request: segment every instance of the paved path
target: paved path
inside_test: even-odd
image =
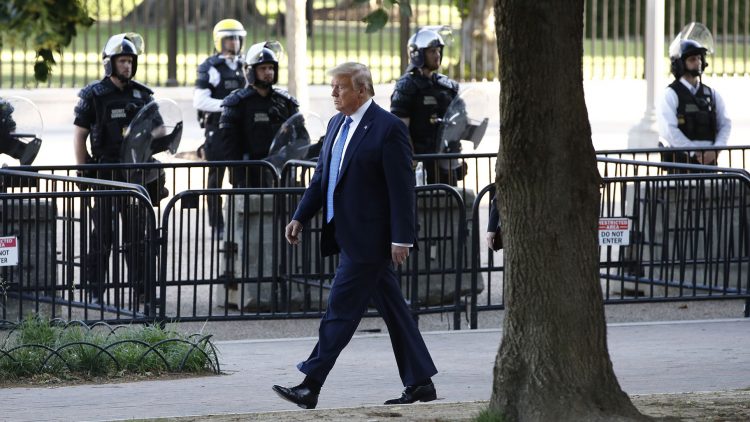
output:
[[[36,421],[49,420],[74,421],[260,412],[297,409],[292,405],[279,399],[271,390],[271,384],[293,385],[302,378],[293,365],[308,355],[315,342],[313,338],[218,342],[222,369],[228,375],[187,379],[43,388],[16,388],[0,390],[0,421]],[[623,388],[630,394],[712,391],[750,387],[750,319],[719,320],[658,323],[614,324],[609,326],[609,344],[615,370]],[[441,373],[434,378],[440,399],[447,402],[486,400],[490,397],[492,369],[501,335],[499,330],[428,332],[424,336]],[[401,389],[388,338],[384,335],[356,336],[341,356],[321,394],[319,408],[379,405],[386,399],[398,395]]]

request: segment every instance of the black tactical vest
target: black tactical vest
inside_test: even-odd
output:
[[[224,111],[221,117],[220,128],[227,130],[227,134],[235,139],[225,140],[234,146],[233,150],[240,156],[230,157],[234,159],[259,160],[267,157],[273,138],[283,123],[290,117],[298,111],[298,103],[286,91],[275,89],[266,97],[261,96],[254,88],[249,87],[232,93],[224,102]]]
[[[456,96],[458,92],[458,84],[442,74],[434,74],[430,79],[417,72],[411,72],[402,76],[397,83],[391,100],[391,111],[399,117],[406,117],[410,119],[409,126],[410,136],[415,148],[415,154],[427,154],[441,152],[437,141],[439,124],[436,120],[443,118],[451,102]]]
[[[152,101],[152,90],[132,80],[121,92],[108,77],[90,87],[92,94],[91,99],[97,120],[92,125],[90,133],[92,156],[97,162],[113,163],[120,162],[120,151],[126,129],[139,110],[145,105]]]
[[[211,98],[223,100],[234,90],[244,87],[246,81],[243,72],[243,63],[239,59],[237,67],[234,71],[227,64],[225,58],[217,54],[205,60],[198,68],[198,77],[196,81],[196,87],[202,89],[209,89]],[[220,113],[204,113],[205,124],[211,126],[218,126]],[[208,71],[212,66],[219,72],[220,78],[219,84],[216,87],[209,83],[209,78]]]
[[[677,95],[678,99],[677,113],[678,127],[686,137],[692,140],[706,140],[715,141],[717,130],[717,120],[713,94],[712,89],[704,84],[701,85],[695,95],[691,94],[689,89],[682,84],[679,80],[676,80],[668,86],[673,89]]]

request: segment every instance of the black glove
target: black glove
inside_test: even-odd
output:
[[[171,134],[152,140],[151,148],[152,154],[155,154],[164,151],[169,150],[172,154],[176,153],[178,147],[180,142],[183,127],[183,123],[179,121],[175,126]]]

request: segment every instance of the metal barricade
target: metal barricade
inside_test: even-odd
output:
[[[738,299],[746,301],[744,316],[750,316],[750,175],[744,170],[702,166],[686,166],[695,170],[713,170],[715,173],[701,173],[649,175],[667,166],[679,165],[608,159],[599,163],[619,167],[611,172],[627,174],[643,172],[644,176],[605,177],[601,189],[600,216],[630,219],[629,244],[600,246],[600,274],[604,300],[606,304],[697,300]],[[504,271],[501,252],[493,253],[485,246],[483,236],[489,211],[489,197],[494,193],[494,185],[488,185],[478,194],[472,210],[472,246],[470,328],[478,328],[478,312],[504,309],[502,290]],[[479,293],[481,286],[486,292]]]
[[[750,219],[750,176],[739,174],[703,174],[608,178],[603,180],[602,193],[602,217],[627,217],[631,222],[629,245],[600,247],[600,272],[606,303],[617,303],[680,300],[745,299],[750,305]],[[750,309],[746,306],[745,315],[749,316]]]
[[[742,169],[750,171],[750,147],[744,146],[723,146],[719,147],[669,148],[671,149],[659,148],[635,149],[613,150],[603,150],[595,152],[599,158],[603,158],[639,161],[643,162],[668,164],[675,154],[701,155],[709,151],[718,153],[718,165],[725,168],[731,168]],[[610,177],[615,175],[602,173],[600,168],[601,177]],[[627,176],[634,174],[621,174]]]
[[[495,194],[495,184],[485,186],[477,195],[476,199],[472,205],[471,234],[471,289],[469,311],[469,328],[474,329],[478,328],[478,315],[480,311],[504,310],[504,265],[502,251],[494,252],[483,243],[483,234],[488,223],[492,196]]]
[[[323,219],[319,214],[309,222],[302,234],[302,243],[292,248],[284,238],[284,227],[290,220],[304,192],[304,188],[265,188],[261,189],[204,190],[184,191],[173,197],[165,207],[162,222],[161,257],[159,275],[160,318],[180,321],[285,318],[318,318],[324,312],[338,257],[320,257],[319,246]],[[407,264],[398,270],[403,291],[415,316],[424,313],[453,313],[455,327],[460,328],[460,296],[469,292],[462,282],[466,230],[466,215],[460,194],[452,187],[441,185],[417,187],[418,252],[412,254]],[[191,205],[207,197],[225,195],[227,231],[221,239],[208,229],[206,217]],[[372,310],[365,316],[378,316]]]
[[[52,317],[93,321],[152,321],[154,316],[156,252],[156,232],[155,217],[148,195],[141,186],[117,182],[40,174],[2,169],[0,177],[4,183],[27,186],[26,192],[0,193],[0,235],[14,237],[18,244],[18,265],[0,267],[2,319],[21,319],[27,312],[48,313]],[[77,192],[63,191],[68,184],[79,184],[88,190]],[[52,191],[38,191],[28,186],[44,186]]]

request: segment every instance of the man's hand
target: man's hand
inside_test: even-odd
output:
[[[300,222],[296,220],[292,220],[285,228],[285,236],[289,244],[293,245],[297,245],[300,241],[299,234],[303,231],[303,226]]]
[[[486,239],[488,248],[492,250],[493,250],[493,246],[494,238],[496,234],[496,232],[487,232],[486,235]]]
[[[712,151],[703,151],[696,154],[698,161],[702,164],[707,165],[711,165],[716,164],[717,156],[717,151],[710,150]]]
[[[409,248],[402,246],[392,245],[392,260],[395,266],[405,263],[409,255]]]

